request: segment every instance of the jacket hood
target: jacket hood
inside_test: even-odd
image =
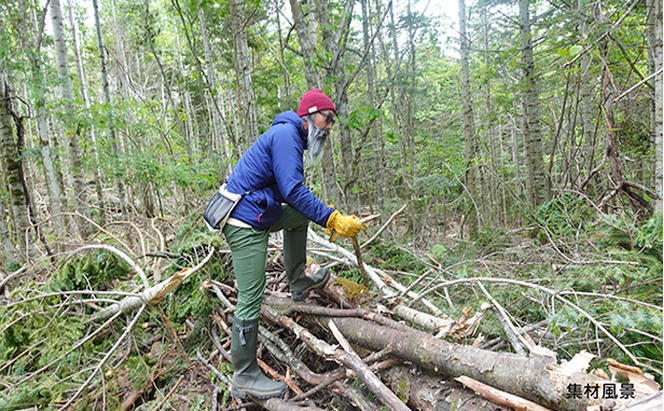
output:
[[[295,126],[298,131],[304,142],[306,148],[306,136],[307,134],[303,126],[303,121],[295,112],[291,111],[286,111],[281,113],[276,116],[271,125],[274,126],[281,123],[291,124]]]

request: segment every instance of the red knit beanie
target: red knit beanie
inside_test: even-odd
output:
[[[336,109],[334,104],[331,99],[318,89],[312,89],[303,94],[296,114],[300,117],[320,111],[330,109],[336,114]]]

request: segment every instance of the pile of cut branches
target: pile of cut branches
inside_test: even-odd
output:
[[[598,410],[623,409],[640,400],[661,398],[658,383],[638,369],[613,362],[611,377],[601,370],[587,372],[593,355],[583,352],[559,365],[553,352],[533,342],[527,333],[512,326],[505,310],[486,292],[491,303],[483,304],[477,314],[466,310],[461,318],[450,319],[423,296],[400,284],[381,270],[365,264],[345,248],[327,241],[310,231],[310,238],[318,248],[312,251],[341,264],[361,265],[381,294],[376,294],[363,285],[347,279],[333,277],[328,286],[302,303],[294,303],[288,297],[283,279],[276,274],[269,285],[262,313],[263,325],[260,329],[263,357],[260,365],[267,374],[288,384],[292,397],[287,400],[253,400],[268,410],[326,409],[331,397],[340,396],[360,410],[376,410],[376,402],[391,410],[439,410],[444,409],[475,410],[512,408],[522,410]],[[470,346],[445,341],[469,336],[490,307],[502,318],[507,332],[520,348],[521,353],[497,352],[478,348],[479,340]],[[234,287],[213,281],[203,284],[219,297],[227,314],[233,311]],[[229,338],[222,339],[215,333],[213,337],[217,352],[230,361],[228,352]],[[229,330],[228,321],[218,314],[215,318],[221,330]],[[584,395],[583,388],[597,386],[599,395]],[[414,300],[430,312],[424,312],[407,305]],[[229,389],[230,377],[220,374],[220,379]],[[473,279],[483,291],[482,279]],[[357,390],[354,380],[361,382],[362,390]],[[314,271],[319,267],[314,263],[308,269]],[[614,395],[606,387],[616,387]],[[582,387],[581,396],[576,391],[576,387]]]
[[[79,366],[81,371],[69,376],[56,375],[46,381],[54,385],[69,385],[56,399],[39,389],[25,395],[34,397],[29,404],[65,409],[105,409],[106,382],[133,353],[150,356],[160,339],[175,343],[146,374],[140,387],[129,390],[119,409],[141,408],[142,403],[158,409],[179,396],[186,397],[185,389],[198,389],[210,410],[251,408],[255,403],[268,410],[328,409],[453,410],[497,409],[540,410],[597,410],[628,409],[644,411],[661,404],[663,395],[653,377],[640,371],[643,365],[622,342],[580,305],[576,294],[543,286],[541,282],[508,278],[480,277],[445,279],[433,266],[402,284],[383,270],[363,262],[358,256],[371,240],[351,251],[340,244],[331,243],[309,230],[309,252],[318,260],[307,267],[312,273],[321,265],[360,269],[358,281],[334,275],[326,287],[299,304],[292,302],[280,257],[282,245],[279,233],[271,236],[267,287],[260,330],[259,366],[273,378],[285,381],[290,389],[285,399],[256,400],[230,404],[228,396],[232,374],[229,352],[231,322],[237,295],[232,276],[209,272],[200,278],[212,263],[230,273],[229,251],[197,244],[186,268],[176,253],[167,253],[164,241],[159,241],[160,254],[179,262],[180,270],[162,280],[163,269],[144,270],[137,256],[148,255],[144,243],[139,254],[124,246],[128,254],[106,243],[83,246],[68,252],[69,257],[91,251],[115,255],[134,276],[119,289],[113,280],[105,290],[95,290],[84,275],[80,281],[89,285],[83,290],[25,293],[17,288],[2,309],[12,315],[3,320],[3,338],[18,348],[0,358],[0,370],[7,374],[0,385],[11,393],[50,370]],[[590,371],[593,354],[583,351],[565,361],[556,357],[558,346],[549,345],[547,318],[529,326],[519,326],[507,307],[484,286],[491,283],[534,290],[585,319],[601,338],[623,351],[633,367],[603,357],[607,366]],[[183,324],[173,324],[161,307],[188,301],[186,295],[173,303],[173,295],[184,287],[197,289],[218,307],[198,318],[184,316]],[[35,354],[47,336],[39,331],[54,324],[67,329],[74,341],[47,355]],[[471,285],[478,303],[449,317],[441,309],[443,301],[450,306],[457,296],[447,289],[459,284]],[[487,319],[499,323],[505,336],[486,341],[478,330]],[[180,379],[163,384],[166,375],[176,366],[176,357],[185,357],[190,378],[183,383],[183,369],[179,369]],[[210,371],[206,387],[190,385],[202,376],[199,368],[192,374],[193,363]],[[15,329],[37,314],[45,320],[35,323],[36,331]],[[183,341],[194,337],[204,344],[192,353]],[[162,323],[164,334],[141,332],[156,323]],[[92,355],[80,355],[81,346],[98,347]],[[149,396],[161,380],[161,395]],[[497,351],[497,347],[511,347],[514,353]],[[89,399],[102,395],[101,407]],[[621,297],[625,303],[639,303]],[[33,302],[47,302],[48,308]]]

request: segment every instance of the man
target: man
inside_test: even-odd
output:
[[[323,203],[304,185],[303,166],[303,153],[306,148],[310,161],[320,160],[326,140],[334,123],[335,105],[321,90],[312,89],[302,96],[297,113],[290,111],[280,113],[266,132],[260,136],[241,158],[228,179],[226,189],[234,193],[247,193],[237,205],[223,231],[232,252],[233,266],[238,287],[238,297],[232,329],[231,354],[235,371],[232,382],[231,396],[242,399],[248,395],[262,399],[280,396],[286,392],[286,384],[268,379],[257,366],[256,356],[258,322],[265,286],[265,265],[269,233],[283,229],[284,245],[284,263],[293,300],[298,301],[305,299],[311,291],[325,286],[330,274],[327,269],[321,269],[312,276],[305,275],[307,227],[310,220],[345,237],[351,237],[367,227],[354,216],[344,215]]]

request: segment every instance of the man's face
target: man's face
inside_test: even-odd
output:
[[[308,130],[308,152],[309,160],[316,162],[322,157],[325,143],[334,123],[334,112],[330,110],[326,110],[314,113],[311,117],[313,124],[307,122]]]
[[[316,127],[326,129],[330,131],[335,121],[335,113],[331,110],[323,110],[325,111],[320,111],[314,114],[314,124]]]

